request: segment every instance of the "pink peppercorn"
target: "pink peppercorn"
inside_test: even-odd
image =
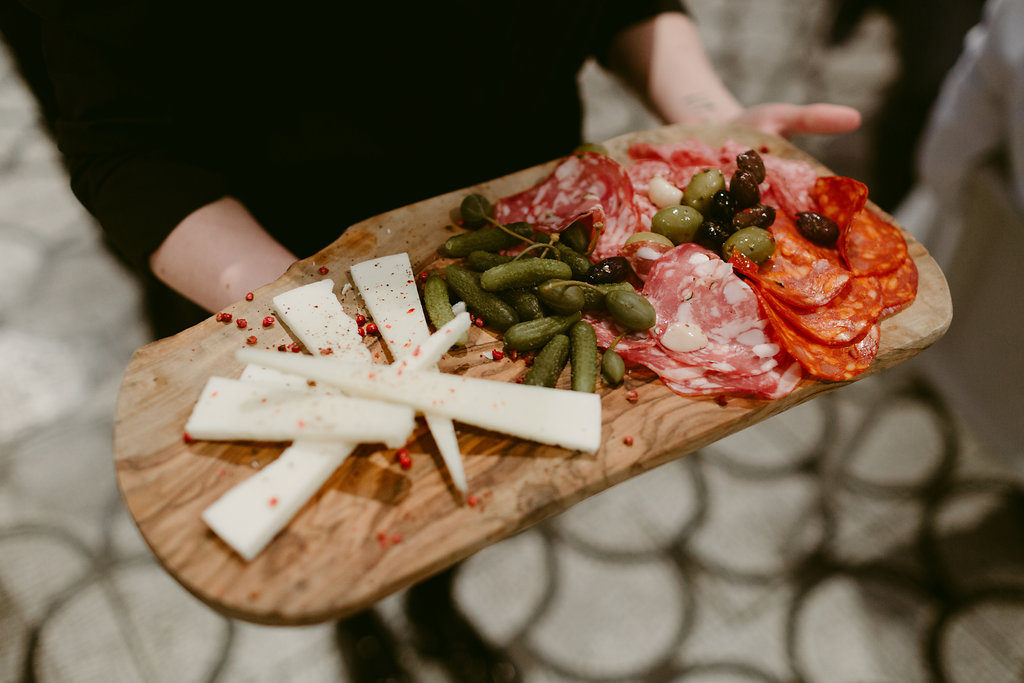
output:
[[[262,322],[263,327],[269,327],[273,325],[275,321],[274,317],[270,316],[266,316]]]
[[[244,318],[240,318],[236,320],[236,324],[238,328],[242,328],[243,329],[247,327],[247,320]]]
[[[253,301],[254,297],[254,293],[252,292],[248,292],[245,296],[246,301]]]

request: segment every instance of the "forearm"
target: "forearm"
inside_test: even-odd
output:
[[[182,220],[149,258],[150,269],[161,281],[209,311],[215,311],[244,297],[246,293],[279,277],[297,258],[264,230],[243,205],[234,199],[226,197],[201,207]]]
[[[687,16],[675,13],[666,13],[625,29],[613,41],[609,58],[609,66],[638,93],[655,113],[667,122],[699,124],[731,120],[743,112],[743,108],[719,79],[706,55],[694,24]]]

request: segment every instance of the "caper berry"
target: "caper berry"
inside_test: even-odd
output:
[[[628,260],[622,256],[614,256],[602,260],[592,265],[588,270],[584,278],[587,283],[594,284],[606,284],[623,281],[628,277],[630,270],[630,266]]]
[[[733,218],[732,223],[733,228],[737,230],[742,228],[754,226],[764,228],[768,228],[774,223],[776,215],[776,208],[763,204],[759,204],[755,206],[736,213]]]
[[[684,191],[683,200],[685,204],[692,207],[702,214],[707,211],[711,200],[715,193],[725,188],[725,179],[720,169],[706,169],[694,175]]]
[[[755,263],[760,264],[769,258],[774,252],[775,244],[771,234],[767,230],[757,227],[746,227],[737,231],[726,240],[721,250],[722,258],[728,262],[734,250],[738,251]]]
[[[651,230],[655,233],[663,235],[676,245],[692,241],[703,219],[702,214],[691,206],[674,205],[661,209],[652,217]]]
[[[621,356],[613,350],[607,350],[602,354],[601,368],[603,380],[610,386],[617,386],[623,381],[625,374],[625,364]]]
[[[762,158],[758,152],[752,149],[750,149],[738,155],[736,159],[738,168],[748,171],[753,174],[755,181],[759,184],[764,182],[766,175],[764,163]]]
[[[629,236],[624,243],[625,246],[633,243],[646,241],[653,242],[667,246],[674,246],[673,242],[664,235],[653,232],[637,232]]]
[[[707,249],[718,252],[729,236],[729,233],[723,229],[721,225],[713,221],[705,221],[700,227],[694,241],[701,246]]]
[[[720,190],[713,195],[709,208],[707,217],[724,226],[731,226],[732,219],[737,209],[736,202],[728,190]]]
[[[802,212],[797,214],[796,224],[800,233],[810,241],[820,246],[834,246],[839,236],[839,227],[833,220],[821,214],[814,212]]]
[[[560,242],[567,245],[579,253],[585,253],[589,245],[590,238],[589,229],[580,221],[575,221],[560,233]]]
[[[738,169],[732,176],[729,189],[738,210],[742,210],[760,203],[760,193],[758,185],[754,175],[749,171],[742,169]]]
[[[551,280],[540,285],[536,288],[537,296],[546,307],[554,313],[560,315],[568,315],[580,311],[586,302],[582,287],[563,280]]]
[[[608,150],[603,144],[588,142],[580,145],[575,149],[575,153],[579,154],[589,152],[607,155],[609,154]]]
[[[656,322],[656,312],[652,304],[643,296],[634,292],[615,290],[605,296],[606,307],[617,324],[627,330],[636,332],[646,330],[653,326]]]
[[[471,228],[480,228],[488,222],[487,218],[492,218],[494,214],[494,208],[487,198],[478,193],[473,193],[466,196],[462,201],[460,205],[460,214],[464,226]]]

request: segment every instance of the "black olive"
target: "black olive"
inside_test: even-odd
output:
[[[713,196],[708,208],[708,218],[716,222],[720,223],[723,227],[731,225],[733,216],[736,212],[736,203],[731,194],[725,190],[719,190]]]
[[[721,225],[713,221],[704,221],[698,230],[695,241],[699,245],[715,252],[719,252],[721,248],[730,235],[729,231],[724,230]]]
[[[747,170],[739,169],[733,175],[730,182],[729,191],[735,202],[737,210],[741,210],[758,204],[760,200],[760,192],[754,174]]]
[[[839,227],[832,219],[815,212],[802,212],[797,214],[796,224],[800,233],[810,241],[820,246],[834,246],[839,236]]]
[[[763,204],[759,204],[755,206],[736,213],[732,220],[732,227],[736,230],[748,227],[755,227],[768,228],[773,224],[776,216],[776,208]]]
[[[594,284],[609,284],[623,281],[628,277],[630,270],[630,266],[628,261],[625,257],[619,256],[607,258],[592,265],[588,270],[584,278],[587,283]]]
[[[753,174],[755,181],[759,184],[765,181],[766,174],[763,160],[757,151],[750,149],[738,155],[736,159],[738,168],[748,171]]]

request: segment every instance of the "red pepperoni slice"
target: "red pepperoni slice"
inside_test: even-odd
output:
[[[918,282],[918,271],[913,260],[908,257],[900,267],[890,273],[878,276],[883,308],[881,316],[886,317],[900,311],[914,301],[917,292]]]
[[[774,223],[769,229],[775,240],[776,246],[775,253],[759,267],[741,269],[744,275],[756,280],[780,300],[801,308],[814,308],[826,305],[842,292],[848,285],[851,274],[842,264],[836,251],[814,245],[799,234],[791,218],[786,213],[778,212]]]
[[[873,276],[852,277],[849,286],[826,305],[810,309],[803,309],[792,307],[774,297],[773,293],[765,292],[762,301],[769,305],[795,328],[815,341],[830,345],[840,345],[847,344],[861,336],[869,327],[877,322],[883,310],[883,299],[877,278]]]
[[[868,189],[866,185],[850,178],[839,176],[826,176],[817,178],[813,187],[812,194],[819,208],[819,212],[832,220],[839,226],[841,233],[846,230],[856,216],[865,206],[868,195]]]
[[[822,344],[813,341],[795,329],[770,305],[764,305],[764,311],[770,320],[777,336],[785,350],[797,360],[809,374],[822,379],[839,381],[853,378],[868,368],[877,353],[880,334],[879,324],[874,324],[857,340],[847,345],[837,346]]]
[[[907,245],[899,229],[870,210],[865,209],[857,213],[849,227],[841,236],[838,244],[839,252],[855,275],[880,275],[892,272],[902,265],[908,257]]]
[[[641,281],[645,281],[658,258],[674,247],[660,242],[645,240],[631,242],[623,246],[619,254],[627,259],[633,271]]]
[[[545,181],[528,190],[499,200],[495,209],[495,219],[502,223],[525,221],[542,231],[552,233],[559,232],[578,220],[586,222],[597,236],[597,245],[591,257],[596,260],[616,255],[619,248],[628,236],[639,229],[636,208],[633,202],[633,187],[625,168],[606,155],[594,153],[572,154],[562,161]]]
[[[769,336],[766,318],[762,315],[758,301],[752,289],[733,272],[733,268],[713,253],[695,244],[689,243],[676,246],[657,260],[644,285],[643,294],[652,304],[657,314],[657,321],[651,332],[668,355],[686,365],[698,366],[719,372],[738,375],[752,375],[766,372],[777,365],[778,344]]]

